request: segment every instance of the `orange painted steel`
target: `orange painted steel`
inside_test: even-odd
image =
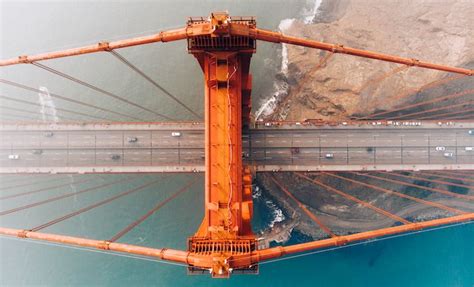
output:
[[[188,50],[198,61],[204,73],[205,99],[205,213],[203,221],[195,235],[188,239],[188,252],[169,249],[156,249],[112,242],[36,232],[38,230],[136,191],[138,188],[120,194],[37,227],[33,231],[4,228],[0,228],[0,234],[134,254],[158,258],[186,264],[189,272],[196,273],[210,272],[213,277],[228,277],[232,271],[254,273],[258,272],[258,262],[288,254],[404,232],[446,224],[470,220],[474,219],[474,214],[466,214],[462,211],[395,192],[378,188],[378,190],[464,215],[418,223],[411,223],[400,226],[345,236],[336,236],[327,229],[333,238],[324,240],[291,246],[258,250],[255,237],[251,230],[252,204],[250,167],[242,167],[242,128],[248,127],[250,119],[252,77],[249,73],[250,59],[256,48],[256,40],[290,44],[395,63],[473,76],[473,70],[434,64],[421,61],[294,37],[284,35],[280,33],[256,28],[256,20],[252,17],[230,17],[226,12],[215,12],[208,18],[190,18],[185,28],[161,32],[157,34],[111,42],[102,42],[92,45],[71,49],[4,60],[0,60],[0,66],[30,63],[35,63],[40,61],[99,52],[109,52],[117,49],[159,42],[187,40]],[[54,97],[119,115],[119,113],[57,95],[50,94]],[[0,82],[33,91],[37,89],[0,79]]]
[[[470,200],[474,200],[474,196],[467,195],[461,194],[456,193],[441,189],[422,186],[410,183],[383,177],[366,174],[364,173],[354,172],[354,174],[380,180],[398,184],[417,188],[430,191],[439,193],[454,197]],[[400,175],[395,175],[393,176],[406,177],[408,176]],[[392,173],[384,172],[379,172],[382,173],[386,174],[390,174]],[[425,179],[423,180],[427,181],[431,180]]]
[[[378,213],[386,216],[396,221],[406,224],[410,224],[411,222],[403,218],[389,212],[383,209],[377,207],[369,203],[359,199],[351,195],[341,191],[335,188],[325,184],[320,181],[311,178],[300,173],[294,173],[298,176],[304,179],[320,186],[330,191],[340,195],[350,200],[358,203],[368,208],[373,210]]]
[[[303,204],[291,193],[275,178],[272,175],[271,179],[280,189],[294,201],[295,201],[300,208],[320,227],[323,231],[332,237],[337,237],[337,235],[332,232],[329,228],[328,226],[327,226],[318,218]]]
[[[253,210],[251,192],[251,179],[250,170],[242,166],[242,135],[243,123],[248,122],[251,84],[251,76],[249,75],[250,59],[255,50],[255,41],[248,37],[235,37],[230,34],[229,27],[235,23],[245,28],[255,25],[253,18],[243,19],[230,19],[227,13],[212,13],[209,24],[214,27],[211,35],[192,37],[188,38],[188,51],[193,54],[204,72],[205,106],[205,212],[203,221],[197,232],[188,241],[188,250],[194,254],[207,254],[212,262],[210,273],[214,277],[229,277],[232,270],[227,262],[228,258],[236,254],[250,252],[256,249],[257,243],[251,228],[251,219]],[[238,270],[242,272],[257,273],[257,265],[250,264]],[[210,266],[190,265],[188,269],[190,273],[202,273],[202,269]],[[202,19],[189,19],[188,27],[202,24]]]
[[[100,42],[96,44],[90,45],[64,50],[40,54],[28,56],[25,55],[14,58],[3,60],[0,61],[0,66],[4,66],[27,63],[60,58],[87,54],[106,51],[123,48],[159,42],[168,42],[186,39],[188,36],[193,35],[200,34],[200,31],[190,29],[187,27],[179,29],[164,31],[157,34],[110,42]]]
[[[358,233],[354,234],[316,241],[288,246],[281,246],[262,250],[258,250],[254,256],[254,260],[258,261],[262,261],[276,258],[295,253],[307,252],[310,251],[329,247],[345,245],[349,243],[402,233],[424,229],[444,225],[470,221],[474,220],[474,213],[465,214],[451,217],[422,222],[412,223],[394,227],[385,228],[377,230]]]
[[[421,177],[413,175],[413,173],[409,174],[411,175],[406,175],[394,172],[378,171],[376,172],[380,173],[387,174],[401,177],[418,180],[422,180],[423,181],[436,183],[446,185],[461,187],[466,188],[473,188],[473,187],[468,185],[455,183],[444,181],[443,180],[426,178]],[[472,197],[473,198],[474,200],[474,197]]]
[[[109,242],[102,240],[96,240],[70,236],[46,233],[34,232],[26,230],[6,228],[0,228],[0,234],[9,236],[13,236],[21,238],[26,238],[62,244],[78,246],[120,252],[152,257],[165,260],[168,260],[185,264],[188,262],[188,252],[170,249],[157,249],[133,245],[127,244]]]
[[[323,174],[327,175],[344,180],[364,186],[371,188],[371,189],[386,193],[388,194],[397,196],[403,198],[409,199],[416,202],[435,207],[454,213],[461,214],[466,214],[467,212],[462,211],[458,209],[446,206],[438,203],[425,200],[411,196],[398,192],[391,190],[383,188],[370,184],[356,180],[333,174],[334,173],[320,172]]]
[[[466,222],[474,220],[474,212],[461,215],[422,222],[413,223],[371,231],[364,232],[343,236],[339,236],[327,239],[288,246],[281,246],[234,255],[227,261],[231,268],[235,266],[244,266],[296,253],[306,252],[328,247],[345,245],[352,242],[362,241],[375,238],[425,229],[434,227],[444,225]],[[127,244],[110,242],[103,240],[97,240],[54,234],[35,232],[20,229],[0,228],[0,235],[57,243],[66,245],[70,245],[132,254],[185,264],[190,264],[202,266],[212,266],[212,262],[207,255],[199,255],[184,251],[165,248],[158,249]]]
[[[326,43],[312,40],[289,36],[283,34],[279,32],[275,32],[267,30],[255,28],[250,30],[251,35],[257,39],[269,42],[290,44],[312,48],[329,51],[335,53],[339,53],[368,58],[406,65],[455,73],[464,74],[470,76],[474,75],[474,70],[453,67],[426,62],[415,59],[400,57],[392,55],[347,47],[342,45]]]

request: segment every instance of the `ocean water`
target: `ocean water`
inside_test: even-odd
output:
[[[474,223],[356,245],[299,257],[261,264],[259,276],[234,275],[228,280],[214,280],[207,276],[187,276],[185,267],[115,254],[45,244],[0,236],[0,286],[307,286],[474,286]],[[187,16],[201,16],[215,10],[226,10],[235,15],[256,15],[259,26],[271,29],[282,29],[294,18],[309,21],[314,18],[318,1],[289,1],[277,0],[255,1],[138,1],[134,2],[106,1],[95,2],[67,1],[42,3],[34,2],[1,2],[1,58],[46,51],[132,36],[154,32],[164,28],[182,25]],[[195,177],[199,180],[185,193],[169,203],[118,241],[145,246],[185,249],[186,238],[194,233],[201,221],[203,212],[203,179],[201,174],[183,174],[168,176],[147,174],[133,176],[129,181],[1,217],[0,226],[15,228],[30,228],[125,191],[156,180],[156,183],[147,188],[47,228],[42,231],[99,239],[109,238]],[[100,54],[51,61],[47,64],[146,106],[182,119],[193,119],[190,115],[108,55]],[[186,54],[184,43],[169,43],[119,51],[194,109],[202,113],[202,82],[199,68],[192,56]],[[51,187],[49,191],[0,201],[0,211],[122,179],[130,175],[59,175],[47,180],[31,177],[1,176],[0,181],[0,195],[11,195],[34,190],[43,187]],[[127,113],[143,115],[146,120],[160,120],[153,116],[115,101],[110,100],[89,90],[30,66],[26,65],[0,69],[1,77],[81,100]],[[259,43],[257,53],[252,60],[254,79],[253,99],[255,107],[262,106],[281,92],[282,87],[275,85],[274,73],[285,71],[285,49],[276,45]],[[257,232],[287,217],[271,199],[256,195],[254,225]],[[44,104],[41,109],[54,113],[54,107],[74,109],[78,107],[35,93],[29,93],[2,85],[1,93]],[[304,235],[295,232],[288,245],[308,240]],[[2,190],[6,187],[36,181],[37,184]],[[100,114],[99,110],[85,109],[81,112]],[[71,184],[58,188],[52,187],[65,183]],[[62,113],[55,114],[60,122]]]

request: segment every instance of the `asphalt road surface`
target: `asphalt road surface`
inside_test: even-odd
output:
[[[355,127],[333,129],[322,128],[274,129],[253,129],[249,134],[243,135],[243,150],[242,155],[245,162],[261,166],[272,166],[276,168],[280,166],[344,166],[355,165],[359,166],[374,165],[433,165],[474,164],[474,151],[470,150],[474,145],[474,135],[468,135],[469,128],[452,128],[448,129],[415,127],[381,128],[374,129]],[[42,130],[20,131],[0,131],[0,168],[64,167],[165,166],[204,166],[204,133],[202,129],[182,129],[174,137],[172,129],[158,130],[68,130],[46,131]]]

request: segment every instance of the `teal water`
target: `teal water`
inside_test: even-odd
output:
[[[0,237],[0,285],[7,286],[45,285],[50,286],[261,286],[388,286],[474,286],[474,248],[472,241],[474,234],[474,224],[468,224],[378,241],[373,241],[301,257],[260,264],[260,275],[236,275],[227,280],[214,280],[207,276],[186,276],[186,268],[154,261],[49,245],[4,237]],[[185,249],[185,239],[194,232],[200,223],[203,210],[203,179],[201,174],[181,174],[168,177],[161,175],[134,175],[129,181],[116,184],[100,190],[71,197],[12,214],[0,217],[0,226],[30,228],[130,189],[158,180],[149,187],[47,228],[41,231],[99,239],[109,238],[195,177],[197,181],[188,191],[166,205],[118,241],[146,246]],[[74,182],[85,178],[91,180],[70,186],[37,193],[33,196],[0,201],[1,211],[29,203],[123,179],[126,175],[99,175],[63,176],[58,179],[16,189],[4,190],[0,193],[9,195],[32,191],[42,187],[50,187],[65,182]],[[265,227],[272,220],[268,206],[257,204],[255,226]],[[308,240],[305,236],[295,233],[288,244],[292,244]],[[13,185],[5,180],[0,189]]]
[[[237,275],[228,280],[213,280],[206,276],[187,276],[185,268],[164,263],[23,241],[0,237],[0,285],[9,286],[212,286],[474,286],[474,225],[470,224],[382,241],[378,241],[293,259],[261,264],[259,276]],[[254,1],[209,1],[68,1],[46,2],[0,1],[1,58],[41,52],[93,43],[99,40],[111,40],[182,25],[187,17],[205,15],[214,10],[228,10],[235,15],[256,15],[260,27],[276,29],[282,19],[302,16],[300,11],[313,6],[313,1],[288,1],[280,0]],[[157,183],[145,189],[47,228],[43,231],[99,239],[109,238],[182,186],[196,174],[181,174],[165,178],[161,175],[136,175],[132,180],[9,215],[0,217],[0,226],[16,228],[30,228],[135,187],[160,179]],[[47,64],[146,106],[181,119],[192,119],[189,115],[112,58],[102,54],[51,61]],[[193,57],[187,54],[183,43],[169,43],[125,50],[121,53],[194,109],[202,113],[202,82],[199,68]],[[203,212],[203,179],[199,178],[198,182],[188,191],[165,206],[122,238],[120,242],[156,247],[185,248],[185,239],[197,229]],[[0,202],[0,211],[121,179],[127,175],[57,175],[54,182],[33,177],[1,176],[0,181],[0,195],[11,195],[84,179],[88,181]],[[86,89],[27,65],[0,69],[1,77],[38,87],[46,86],[50,91],[123,112],[139,114],[150,120],[157,120],[153,116],[103,97]],[[259,43],[257,53],[252,60],[252,71],[254,75],[253,106],[273,92],[273,82],[281,60],[281,49],[275,45]],[[274,219],[273,211],[263,198],[256,199],[254,225],[257,231],[269,225]],[[1,85],[2,94],[37,102],[38,95]],[[293,234],[291,244],[307,240],[302,234]],[[55,101],[56,107],[78,109],[67,102]],[[4,190],[5,187],[36,181],[37,184]],[[81,112],[99,113],[84,108]],[[32,109],[29,105],[17,108]]]

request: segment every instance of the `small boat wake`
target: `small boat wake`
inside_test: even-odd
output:
[[[40,87],[39,88],[40,92],[38,94],[38,98],[40,106],[40,111],[42,118],[43,122],[52,122],[56,123],[59,121],[59,117],[57,115],[57,111],[54,103],[47,88],[42,86]]]

